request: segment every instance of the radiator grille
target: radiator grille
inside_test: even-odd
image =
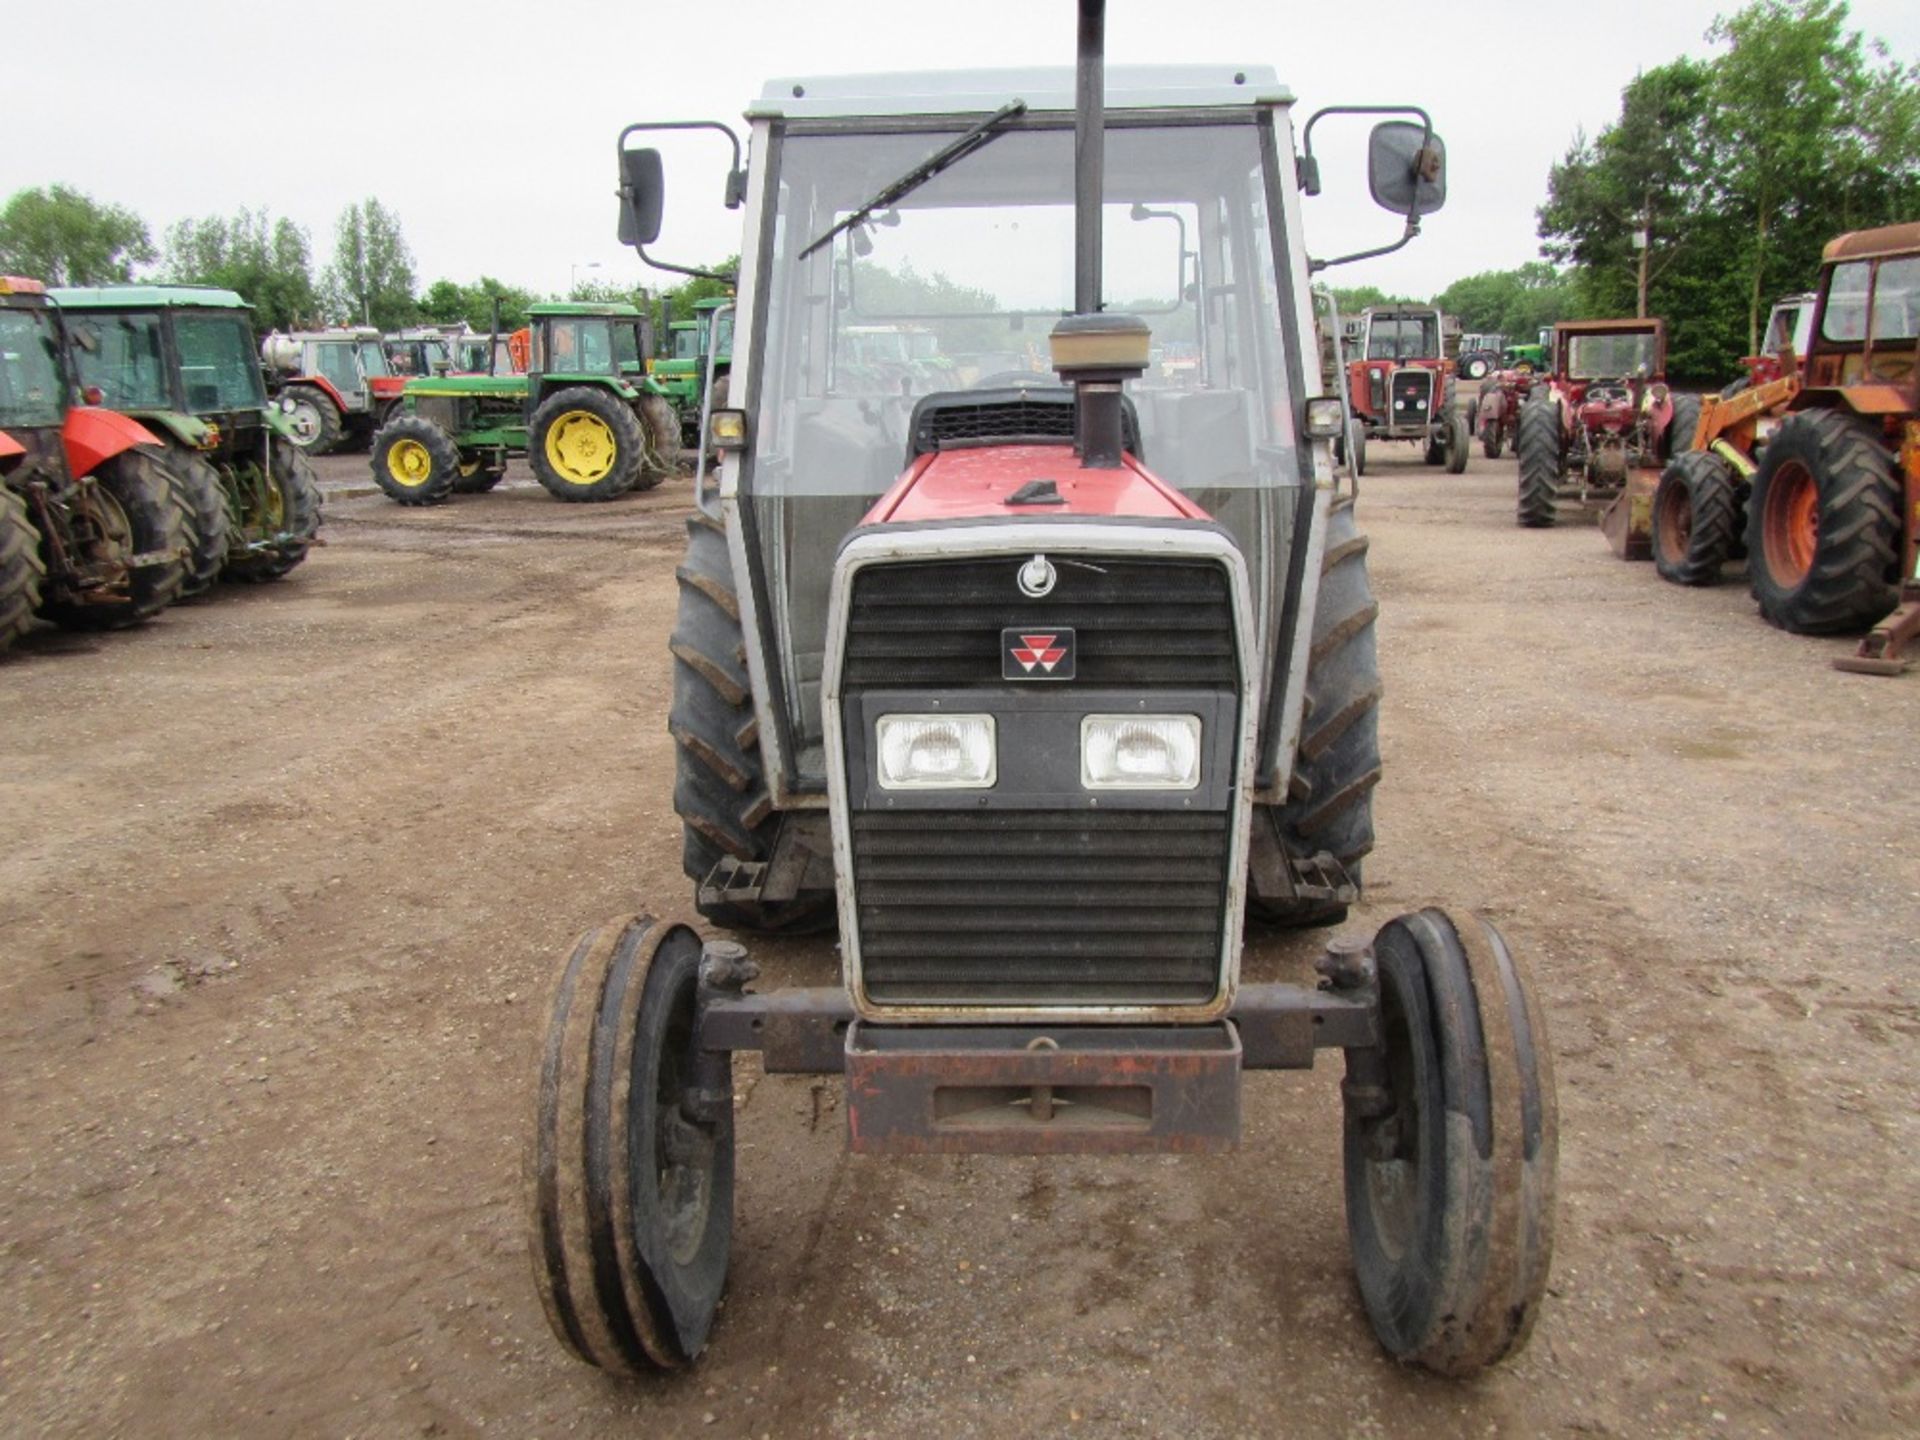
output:
[[[937,392],[918,401],[910,422],[912,456],[967,444],[1071,442],[1074,437],[1074,397],[1070,390],[1050,385],[966,392]],[[1142,459],[1138,417],[1130,399],[1123,398],[1123,449]]]
[[[869,998],[881,1004],[1196,1004],[1217,994],[1229,851],[1231,814],[1158,811],[919,811],[910,813],[855,812],[851,821],[862,971]]]
[[[1429,418],[1432,406],[1434,379],[1433,371],[1417,368],[1395,370],[1390,385],[1393,403],[1392,420],[1394,424],[1410,424],[1423,422]]]
[[[1132,687],[1232,687],[1238,680],[1227,573],[1212,563],[1052,557],[1059,578],[1051,594],[1035,600],[1021,594],[1015,578],[1025,556],[867,566],[855,575],[843,676],[848,691],[867,686],[961,687],[1002,684],[1000,638],[1003,627],[1027,624],[1074,628],[1078,647],[1078,684]]]

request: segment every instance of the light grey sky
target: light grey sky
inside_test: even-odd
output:
[[[318,264],[328,258],[334,218],[347,202],[373,194],[400,214],[421,282],[488,274],[541,291],[565,289],[574,273],[630,282],[663,282],[614,241],[614,139],[628,120],[708,117],[734,122],[769,75],[1072,63],[1075,24],[1069,0],[970,0],[969,4],[857,3],[852,0],[739,0],[731,5],[485,0],[338,0],[294,10],[245,0],[6,0],[10,53],[0,193],[59,181],[141,213],[157,239],[175,219],[262,205],[309,228]],[[1708,48],[1703,33],[1735,0],[1622,0],[1582,6],[1494,0],[1454,7],[1380,0],[1371,5],[1112,0],[1108,21],[1109,63],[1271,63],[1308,111],[1323,104],[1408,102],[1426,105],[1449,146],[1450,202],[1408,251],[1334,272],[1340,281],[1428,295],[1462,275],[1536,258],[1534,218],[1548,168],[1582,127],[1592,134],[1617,113],[1619,90],[1638,70]],[[719,206],[722,145],[670,148],[668,222],[655,254],[699,262],[739,249],[739,216]],[[1309,248],[1320,255],[1382,242],[1395,227],[1366,200],[1357,123],[1352,144],[1330,146],[1321,165],[1328,192],[1305,204]],[[1911,0],[1854,0],[1852,23],[1908,60],[1920,55],[1920,5]]]

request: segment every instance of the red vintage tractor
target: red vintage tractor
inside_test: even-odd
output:
[[[0,276],[0,653],[11,647],[37,616],[71,630],[117,629],[145,622],[179,596],[186,576],[186,557],[197,542],[186,474],[168,465],[158,439],[139,423],[115,411],[98,408],[99,393],[83,391],[74,373],[62,319],[38,280]]]
[[[1469,412],[1470,426],[1477,432],[1486,458],[1496,460],[1516,442],[1520,412],[1542,379],[1530,361],[1521,360],[1511,368],[1493,372],[1484,382]]]
[[[1699,414],[1698,397],[1671,394],[1664,378],[1666,351],[1664,322],[1658,319],[1565,321],[1554,326],[1552,369],[1546,385],[1536,387],[1518,417],[1516,447],[1519,469],[1518,524],[1534,529],[1555,524],[1561,500],[1607,507],[1608,538],[1622,554],[1646,553],[1653,484],[1678,435],[1691,437]],[[1642,484],[1629,485],[1636,473],[1645,471]]]
[[[838,929],[839,984],[757,991],[744,947],[670,918],[630,914],[586,933],[557,966],[538,1069],[528,1176],[534,1273],[556,1338],[577,1357],[615,1373],[686,1367],[712,1341],[729,1264],[735,1192],[733,1054],[757,1050],[766,1071],[840,1077],[849,1146],[863,1156],[1205,1153],[1236,1146],[1245,1072],[1309,1065],[1316,1047],[1346,1051],[1344,1155],[1350,1249],[1366,1311],[1389,1354],[1449,1374],[1469,1374],[1520,1348],[1543,1301],[1552,1237],[1556,1119],[1547,1037],[1522,967],[1491,925],[1429,908],[1326,948],[1319,985],[1241,979],[1244,926],[1335,924],[1358,895],[1379,769],[1375,608],[1350,491],[1336,492],[1330,450],[1345,418],[1338,397],[1319,394],[1309,276],[1298,195],[1320,191],[1313,132],[1337,107],[1293,128],[1290,92],[1261,65],[1104,69],[1101,0],[1079,0],[1080,69],[781,79],[753,104],[724,194],[745,206],[731,398],[709,418],[721,472],[698,476],[671,651],[683,859],[699,913],[734,931]],[[1045,323],[1057,376],[921,367],[886,395],[837,362],[848,326],[926,325],[947,353]],[[1425,114],[1377,123],[1368,150],[1373,194],[1413,235],[1444,199],[1444,154]],[[651,264],[664,202],[661,153],[626,147],[641,124],[621,132],[622,235]],[[1145,378],[1155,336],[1201,336],[1192,373]],[[968,310],[942,313],[912,284],[936,259]],[[1143,246],[1129,207],[1180,214],[1187,234]],[[1157,300],[1137,318],[1103,308],[1110,292]],[[1037,293],[1032,276],[1069,273],[1073,288]],[[1198,256],[1183,285],[1174,246]]]
[[[1427,465],[1445,465],[1449,473],[1460,474],[1466,467],[1470,434],[1466,418],[1455,407],[1454,362],[1444,357],[1444,319],[1438,309],[1384,305],[1364,310],[1355,328],[1354,356],[1347,363],[1348,402],[1364,441],[1409,441],[1421,445]],[[1364,447],[1356,445],[1356,457],[1364,454]]]

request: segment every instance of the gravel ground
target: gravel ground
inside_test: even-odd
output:
[[[1352,1292],[1339,1190],[1337,1060],[1311,1075],[1251,1077],[1242,1153],[1217,1159],[849,1159],[835,1083],[740,1070],[740,1183],[732,1285],[709,1352],[692,1374],[632,1386],[575,1365],[550,1340],[527,1270],[520,1177],[538,993],[575,932],[615,912],[685,904],[664,715],[686,481],[609,506],[561,507],[526,480],[425,513],[364,495],[365,457],[329,459],[328,546],[279,586],[226,591],[125,636],[36,635],[0,667],[0,1112],[0,1432],[14,1434],[647,1435],[1374,1434],[1806,1435],[1920,1430],[1920,1133],[1914,1099],[1920,870],[1913,850],[1920,682],[1839,675],[1826,665],[1846,644],[1785,636],[1759,622],[1741,585],[1684,593],[1611,558],[1593,528],[1515,529],[1512,464],[1481,459],[1455,479],[1379,445],[1360,500],[1382,603],[1386,769],[1364,926],[1428,902],[1483,909],[1528,953],[1548,1004],[1562,1092],[1562,1208],[1552,1296],[1529,1352],[1471,1385],[1436,1381],[1381,1359]],[[768,983],[832,979],[825,943],[756,944]],[[1303,973],[1312,939],[1255,936],[1247,967],[1259,979]]]

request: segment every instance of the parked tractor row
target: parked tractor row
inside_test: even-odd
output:
[[[0,636],[0,652],[9,649],[37,617],[76,631],[115,629],[142,623],[176,600],[206,591],[219,579],[256,582],[281,578],[304,559],[320,523],[319,493],[281,413],[268,405],[247,309],[232,292],[184,287],[133,286],[52,291],[36,280],[0,276]]]

